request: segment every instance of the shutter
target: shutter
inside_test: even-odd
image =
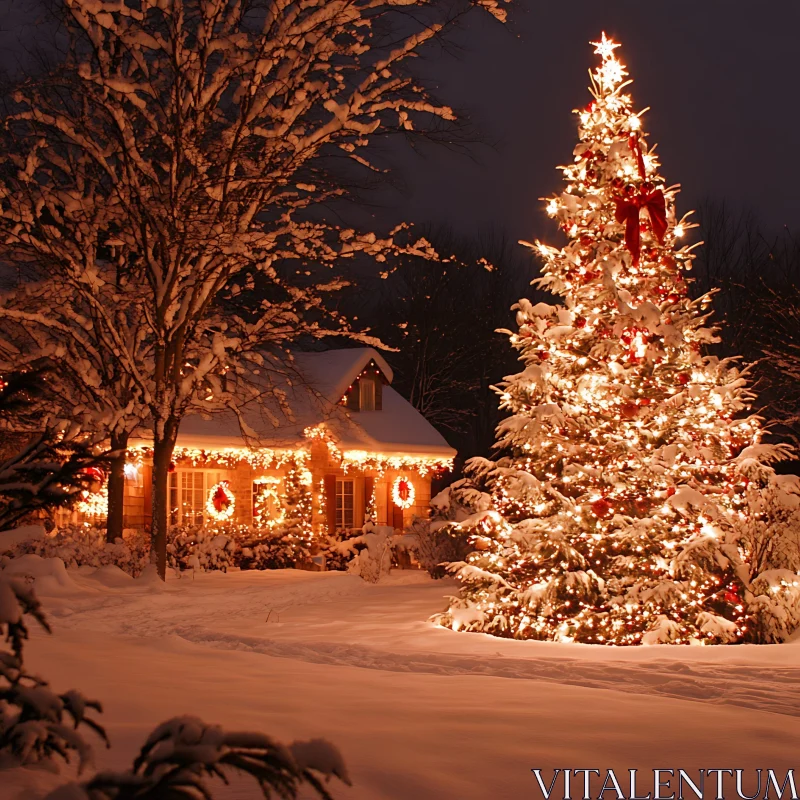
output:
[[[382,411],[382,392],[383,384],[382,375],[377,375],[375,381],[375,411]]]
[[[332,535],[336,532],[336,475],[327,475],[324,477],[325,487],[326,509],[326,518],[329,534]]]

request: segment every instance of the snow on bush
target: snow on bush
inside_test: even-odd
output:
[[[323,740],[295,742],[286,747],[264,734],[247,732],[229,732],[191,716],[172,718],[158,726],[149,736],[129,773],[101,772],[83,785],[69,784],[50,793],[45,800],[121,800],[126,797],[141,800],[196,800],[213,798],[207,779],[220,778],[227,783],[232,773],[242,773],[254,778],[265,797],[295,798],[303,784],[311,786],[321,798],[331,798],[323,783],[334,776],[349,786],[350,782],[341,754],[333,745]]]
[[[105,541],[106,532],[104,528],[81,525],[69,525],[59,529],[51,536],[22,542],[0,554],[13,558],[18,558],[23,555],[32,554],[47,558],[60,558],[68,568],[76,568],[80,566],[90,566],[98,568],[111,565],[118,567],[136,578],[149,562],[149,538],[146,534],[135,531],[128,532],[124,540],[111,544]]]
[[[103,711],[98,701],[88,700],[74,689],[58,695],[43,678],[26,673],[23,660],[23,644],[30,637],[25,617],[30,616],[47,631],[51,630],[33,590],[20,580],[0,574],[0,632],[5,646],[0,651],[0,755],[7,763],[23,765],[52,760],[56,755],[68,763],[72,753],[77,754],[79,771],[92,762],[92,751],[78,730],[80,725],[90,728],[107,743],[104,729],[86,714],[90,711]]]
[[[268,532],[244,525],[229,524],[227,525],[173,528],[170,532],[168,548],[168,561],[170,566],[179,569],[213,570],[244,569],[276,569],[291,568],[308,560],[310,551],[306,542],[292,531],[281,528]]]

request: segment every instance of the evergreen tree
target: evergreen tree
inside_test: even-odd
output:
[[[680,243],[690,225],[675,217],[676,186],[667,187],[659,172],[659,161],[642,133],[642,112],[634,112],[624,65],[614,56],[617,45],[604,36],[594,44],[601,63],[591,74],[592,102],[578,113],[580,138],[571,165],[562,168],[567,189],[548,201],[547,210],[569,238],[561,250],[538,242],[531,246],[544,260],[542,276],[533,282],[564,299],[558,306],[521,300],[515,307],[519,331],[507,333],[525,368],[497,387],[508,416],[498,427],[499,461],[472,459],[472,477],[491,494],[491,506],[460,524],[470,528],[475,552],[451,568],[462,582],[461,595],[437,621],[451,627],[517,638],[623,644],[659,642],[726,642],[767,639],[763,624],[765,581],[755,584],[748,532],[756,522],[752,497],[777,481],[769,462],[788,456],[788,447],[763,443],[760,419],[748,412],[751,396],[744,371],[734,361],[705,354],[703,347],[719,340],[709,322],[709,295],[691,300],[684,273],[692,268],[692,247]],[[777,580],[796,604],[796,580]]]

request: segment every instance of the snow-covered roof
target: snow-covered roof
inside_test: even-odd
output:
[[[361,450],[369,452],[453,458],[456,452],[418,410],[387,384],[383,386],[381,411],[349,411],[338,402],[370,362],[374,362],[389,383],[393,378],[392,370],[382,356],[372,348],[349,348],[294,355],[300,381],[289,389],[294,418],[276,420],[263,408],[251,403],[244,409],[243,418],[247,431],[243,433],[236,415],[231,412],[187,415],[182,422],[176,443],[178,447],[203,449],[241,447],[295,448],[305,441],[304,429],[324,423],[341,450]]]

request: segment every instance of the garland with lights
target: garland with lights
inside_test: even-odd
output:
[[[395,505],[402,509],[406,509],[413,506],[415,498],[415,488],[413,483],[407,478],[399,475],[394,481],[392,487],[392,499]]]
[[[173,452],[173,461],[188,461],[193,466],[217,466],[229,468],[245,462],[255,469],[279,468],[291,463],[304,463],[310,455],[303,447],[295,450],[257,447],[193,448],[176,446]],[[131,462],[141,464],[144,459],[152,459],[153,447],[145,445],[138,445],[128,449],[128,458]]]
[[[253,524],[256,529],[271,531],[282,524],[285,518],[285,514],[278,489],[282,479],[272,476],[256,479],[253,483]]]
[[[436,621],[451,628],[516,638],[613,644],[738,642],[751,640],[759,601],[750,578],[745,526],[757,521],[748,500],[775,477],[769,462],[788,457],[787,446],[763,444],[759,418],[747,413],[753,397],[736,362],[703,354],[702,346],[719,340],[708,322],[710,298],[690,299],[685,274],[692,266],[691,248],[678,242],[690,225],[675,216],[676,187],[667,187],[642,129],[642,113],[633,110],[625,68],[613,52],[619,46],[604,35],[594,44],[601,63],[591,74],[593,100],[578,112],[580,141],[571,164],[562,168],[567,190],[548,201],[547,210],[569,239],[561,249],[538,243],[530,245],[545,261],[537,285],[565,299],[559,306],[522,300],[516,305],[518,332],[507,332],[524,368],[498,386],[501,408],[508,413],[497,429],[500,460],[473,459],[469,466],[472,481],[490,493],[493,506],[468,528],[475,550],[465,561],[450,566],[461,582],[461,594]]]
[[[206,513],[214,520],[220,522],[230,519],[234,515],[236,501],[234,493],[230,490],[228,481],[222,481],[212,486],[209,491],[206,503]]]

